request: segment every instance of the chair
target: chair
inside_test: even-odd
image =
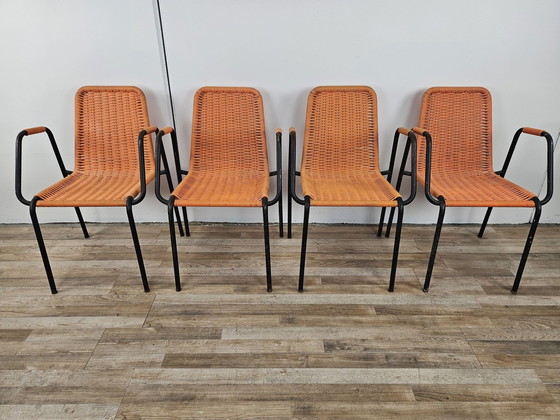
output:
[[[24,130],[19,133],[16,140],[16,195],[20,202],[30,207],[31,218],[52,294],[56,294],[57,290],[36,213],[36,207],[74,207],[85,238],[90,237],[85,224],[79,207],[126,207],[127,213],[143,284],[145,292],[149,292],[149,287],[131,207],[143,200],[146,192],[146,185],[155,177],[155,164],[150,133],[157,132],[157,128],[149,125],[146,102],[143,92],[135,87],[115,87],[87,86],[79,89],[75,97],[75,171],[68,171],[64,164],[53,134],[47,127],[37,127]],[[21,187],[22,157],[22,145],[24,137],[45,132],[49,139],[63,177],[60,181],[38,193],[30,201],[24,198]]]
[[[279,235],[283,237],[282,193],[281,130],[276,130],[276,171],[269,172],[263,108],[261,95],[257,90],[250,88],[220,87],[204,87],[195,92],[194,103],[191,142],[190,166],[188,172],[181,169],[176,133],[173,128],[167,127],[160,131],[157,137],[156,154],[157,169],[156,186],[156,194],[159,200],[168,206],[168,214],[176,290],[180,292],[181,288],[174,222],[173,209],[191,207],[262,207],[263,212],[267,291],[272,291],[268,218],[268,206],[279,204]],[[167,173],[160,168],[160,157],[165,154],[162,137],[170,133],[179,184],[171,193],[169,199],[165,199],[160,192],[160,174]],[[274,198],[269,200],[269,176],[276,176],[277,190]],[[189,237],[188,220],[184,211],[185,229]]]
[[[313,88],[308,97],[301,170],[296,172],[296,129],[290,129],[289,172],[288,235],[291,238],[292,200],[304,207],[304,215],[298,291],[303,292],[308,225],[311,206],[378,207],[392,207],[398,209],[398,216],[389,286],[389,291],[393,292],[395,280],[404,206],[413,200],[415,193],[415,185],[412,186],[410,195],[405,201],[394,187],[382,176],[391,175],[389,171],[379,171],[376,94],[369,86],[326,86]],[[400,128],[395,131],[394,148],[402,134],[406,137],[408,147],[413,147],[412,159],[416,156],[415,135],[409,130]],[[299,198],[296,193],[295,178],[301,176],[301,182],[304,198]],[[378,236],[382,233],[379,227]],[[411,170],[415,172],[415,164]]]
[[[492,162],[492,114],[491,96],[488,90],[480,87],[432,87],[423,94],[419,125],[412,130],[419,136],[418,151],[418,181],[424,185],[425,193],[428,200],[439,207],[439,214],[423,290],[428,292],[446,207],[488,207],[477,237],[482,237],[493,207],[527,207],[535,210],[528,236],[511,292],[517,293],[526,262],[541,214],[541,207],[551,199],[553,192],[553,139],[546,131],[525,127],[521,128],[515,133],[503,166],[501,170],[494,172]],[[504,178],[519,138],[522,133],[543,137],[547,140],[547,190],[545,198],[541,200],[534,194],[509,181]]]

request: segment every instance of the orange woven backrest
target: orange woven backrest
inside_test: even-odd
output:
[[[420,116],[419,127],[430,132],[433,141],[432,156],[432,174],[456,172],[492,172],[492,159],[491,150],[492,136],[491,95],[486,89],[479,87],[434,87],[426,91],[423,96]],[[424,180],[425,164],[425,142],[423,137],[419,137],[418,150],[418,175],[420,179]]]
[[[262,99],[260,94],[257,90],[250,88],[212,87],[205,87],[198,90],[194,99],[190,168],[191,171],[230,172],[245,172],[250,171],[268,173],[267,148]]]
[[[75,97],[75,172],[133,172],[139,175],[138,142],[138,135],[141,130],[149,127],[148,115],[146,102],[143,92],[135,87],[119,87],[87,86],[79,89]],[[151,135],[146,135],[144,146],[144,155],[146,166],[146,176],[149,181],[155,176],[155,163]]]
[[[372,88],[364,86],[328,86],[314,88],[310,93],[308,98],[302,162],[302,176],[325,172],[367,172],[378,171],[377,118],[377,110],[376,95]]]

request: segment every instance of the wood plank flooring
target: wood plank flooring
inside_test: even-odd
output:
[[[430,292],[421,292],[434,226],[406,225],[403,229],[396,291],[387,293],[393,239],[377,238],[371,225],[310,225],[305,293],[296,293],[300,243],[300,225],[295,226],[294,239],[278,238],[276,226],[270,226],[274,293],[266,293],[262,229],[260,225],[193,224],[191,238],[178,238],[183,290],[175,293],[167,224],[139,224],[138,229],[152,292],[143,293],[128,224],[89,224],[91,238],[84,239],[77,224],[45,224],[44,234],[59,293],[51,296],[31,225],[0,225],[0,419],[134,419],[138,418],[227,419],[267,418],[272,419],[560,419],[560,225],[543,225],[539,227],[518,296],[509,293],[529,226],[489,226],[483,240],[476,237],[478,225],[444,225]]]

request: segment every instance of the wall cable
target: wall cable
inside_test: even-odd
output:
[[[160,31],[162,44],[162,48],[166,77],[168,92],[169,101],[170,105],[173,129],[176,131],[176,125],[174,109],[172,94],[170,83],[169,71],[168,64],[164,34],[162,19],[160,4],[160,0],[156,0],[159,22]]]

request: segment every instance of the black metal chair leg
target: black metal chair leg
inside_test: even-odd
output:
[[[183,213],[184,222],[185,226],[185,234],[188,238],[190,235],[190,230],[189,223],[187,215],[187,211],[185,207],[182,207]]]
[[[384,219],[385,219],[386,208],[384,206],[381,210],[380,220],[379,221],[377,233],[377,237],[382,237]]]
[[[290,183],[288,185],[288,192],[287,213],[288,219],[287,232],[287,236],[288,238],[292,238],[292,201],[293,203],[292,195],[292,191]]]
[[[388,218],[386,227],[385,236],[387,239],[390,235],[390,233],[392,226],[393,219],[394,217],[395,209],[396,208],[392,207]]]
[[[178,226],[180,236],[185,236],[185,235],[181,219],[180,215],[180,211],[178,207],[175,207],[175,216],[177,220],[177,228]]]
[[[175,197],[171,196],[169,201],[168,208],[168,217],[170,234],[170,238],[174,271],[175,284],[177,292],[181,291],[181,287],[179,270],[179,266],[176,239],[174,221],[174,205]]]
[[[137,258],[142,280],[143,285],[145,293],[150,291],[148,283],[146,272],[143,259],[139,241],[135,224],[132,211],[132,204],[133,198],[129,196],[126,202],[126,207],[128,219],[132,236]]]
[[[304,212],[304,216],[302,238],[302,242],[300,264],[299,279],[298,288],[298,292],[303,292],[304,279],[306,252],[307,241],[308,229],[309,216],[310,210],[310,197],[305,195]]]
[[[481,227],[477,236],[480,238],[482,238],[487,224],[493,208],[491,207],[488,208],[483,221]]]
[[[89,238],[89,234],[87,230],[87,228],[85,222],[83,218],[79,207],[75,207],[75,210],[81,227],[83,234],[85,238]]]
[[[516,294],[518,290],[521,280],[526,263],[532,244],[538,225],[540,219],[541,211],[541,206],[540,201],[536,198],[534,198],[535,204],[535,212],[528,236],[526,242],[518,270],[510,293]]]
[[[436,255],[444,218],[446,206],[443,197],[437,197],[440,201],[440,205],[439,214],[438,218],[431,251],[430,257],[423,289],[424,292],[428,292],[432,273],[433,267],[435,260]]]
[[[55,283],[47,253],[40,227],[37,217],[36,212],[36,202],[41,198],[37,197],[34,197],[31,202],[30,207],[30,213],[33,226],[37,240],[43,262],[45,270],[51,291],[52,294],[57,294],[57,291]]]
[[[403,156],[397,177],[396,186],[395,184],[395,188],[399,193],[404,175],[406,162],[407,161],[411,146],[410,139],[406,143],[403,153]],[[385,236],[387,238],[389,238],[395,211],[395,207],[392,207],[390,211],[389,220],[388,218]],[[414,156],[413,158],[412,165],[414,165]],[[411,182],[416,182],[416,180],[411,180]]]
[[[267,292],[272,292],[271,264],[270,259],[270,245],[269,234],[268,211],[268,200],[266,197],[262,197],[263,221],[264,236],[265,252],[266,273],[267,283]]]
[[[404,207],[402,198],[397,198],[398,207],[398,211],[397,224],[394,245],[392,262],[389,287],[388,291],[393,292],[394,290],[397,268],[399,249],[400,245],[400,241],[404,211]]]
[[[283,214],[283,201],[281,196],[278,202],[279,220],[279,236],[282,237],[284,236]]]

